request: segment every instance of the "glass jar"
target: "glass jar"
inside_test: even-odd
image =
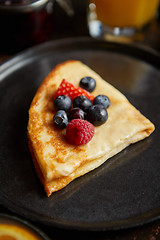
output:
[[[13,0],[15,1],[9,0],[0,0],[0,29],[1,33],[0,42],[0,50],[7,52],[14,52],[39,43],[49,39],[52,33],[53,23],[52,19],[53,11],[53,7],[54,1],[48,0]]]

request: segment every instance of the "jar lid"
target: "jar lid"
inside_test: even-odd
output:
[[[31,11],[35,9],[38,9],[44,6],[49,0],[13,0],[15,1],[9,0],[0,0],[0,10],[6,11],[21,12],[26,12]]]

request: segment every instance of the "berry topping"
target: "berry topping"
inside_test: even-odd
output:
[[[79,119],[74,119],[69,122],[67,127],[66,130],[66,136],[69,142],[75,145],[82,145],[88,143],[92,138],[94,134],[94,126],[89,122],[85,120]]]
[[[69,116],[69,120],[76,119],[84,119],[85,118],[85,114],[83,110],[79,108],[74,108],[70,111]]]
[[[71,97],[69,97],[65,95],[61,95],[57,97],[54,99],[54,105],[57,111],[58,110],[62,110],[67,111],[71,108],[72,102],[70,98]]]
[[[105,108],[101,105],[94,105],[90,107],[87,112],[87,120],[93,124],[95,126],[99,126],[103,124],[107,121],[108,117],[108,114]]]
[[[66,128],[68,124],[68,118],[66,112],[64,110],[60,110],[56,112],[53,118],[54,124],[60,128]]]
[[[87,76],[85,77],[80,80],[80,87],[90,92],[92,92],[95,88],[96,87],[96,83],[95,79],[94,79],[91,77]]]
[[[95,105],[99,104],[104,106],[105,110],[106,109],[110,106],[110,100],[107,96],[103,95],[99,95],[97,96],[96,96],[93,102],[94,106]]]
[[[63,79],[57,91],[54,96],[54,106],[56,110],[58,110],[55,114],[53,118],[54,124],[60,128],[66,128],[66,137],[68,141],[72,144],[77,145],[82,145],[88,143],[92,138],[94,134],[94,126],[99,126],[103,124],[107,121],[108,117],[108,113],[106,109],[110,106],[110,100],[107,96],[103,95],[99,95],[95,97],[90,93],[94,90],[96,86],[96,82],[92,77],[86,76],[80,80],[80,86],[82,87],[77,87]],[[73,108],[71,110],[72,104]]]
[[[81,110],[86,111],[91,105],[92,107],[92,103],[86,96],[80,95],[82,96],[78,96],[78,97],[74,99],[73,103],[73,107],[77,107],[83,109]]]
[[[63,79],[54,97],[55,98],[60,95],[66,95],[70,97],[71,99],[72,100],[77,97],[81,95],[88,97],[91,100],[89,101],[93,101],[94,97],[94,96],[84,89],[83,89],[79,87],[77,87]]]

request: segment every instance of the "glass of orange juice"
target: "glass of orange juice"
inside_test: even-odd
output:
[[[106,38],[107,34],[118,36],[133,36],[136,32],[140,32],[143,28],[149,24],[156,15],[159,4],[159,0],[89,0],[88,16],[88,20],[89,30],[91,36],[97,38]]]

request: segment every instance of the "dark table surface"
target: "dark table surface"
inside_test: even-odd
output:
[[[155,221],[147,224],[129,229],[113,231],[93,232],[80,231],[63,229],[55,227],[52,227],[37,223],[30,219],[29,221],[39,228],[51,238],[57,240],[67,238],[74,239],[78,237],[85,239],[92,239],[103,240],[101,239],[110,240],[156,240],[160,239],[160,220]],[[66,38],[70,37],[89,36],[87,27],[86,14],[86,0],[82,0],[80,1],[72,1],[75,12],[75,15],[72,17],[68,17],[64,11],[56,4],[54,11],[54,26],[52,36],[48,39],[50,40]],[[145,35],[144,39],[140,42],[135,43],[146,48],[150,48],[155,51],[160,52],[160,19],[157,19],[150,25],[148,31],[144,33]],[[25,49],[15,50],[12,52],[3,51],[3,47],[0,41],[0,64],[13,57],[16,54]],[[5,213],[15,215],[24,219],[24,217],[19,215],[18,214],[7,209],[4,206],[0,205],[0,213]]]

